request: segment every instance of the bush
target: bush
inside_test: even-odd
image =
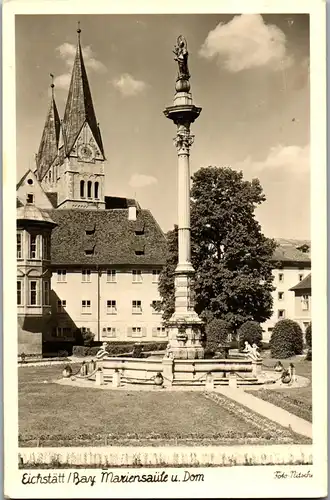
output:
[[[207,324],[206,329],[206,345],[205,352],[215,352],[218,350],[219,346],[229,341],[229,337],[233,334],[233,330],[230,324],[224,320],[214,318]]]
[[[86,346],[73,346],[73,348],[72,352],[73,356],[82,357],[86,356],[89,348]]]
[[[99,352],[100,348],[100,346],[91,346],[93,347],[88,347],[87,351],[86,352],[86,356],[94,356]]]
[[[64,350],[60,350],[59,352],[58,350],[58,357],[67,357],[69,356],[68,351]]]
[[[306,345],[310,350],[312,347],[312,325],[310,322],[306,329],[305,336],[306,341]]]
[[[255,343],[258,347],[262,347],[262,336],[263,332],[262,328],[258,322],[252,321],[246,321],[238,330],[238,335],[240,347],[243,347],[246,340],[251,346]]]
[[[284,319],[279,321],[275,326],[272,332],[270,342],[271,356],[275,358],[282,359],[287,358],[293,356],[297,354],[301,354],[303,350],[303,336],[302,331],[298,323],[288,319]]]

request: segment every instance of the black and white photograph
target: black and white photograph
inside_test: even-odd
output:
[[[118,11],[89,5],[89,9],[53,1],[46,5],[8,5],[4,44],[4,130],[4,344],[5,442],[6,496],[24,498],[213,497],[326,496],[327,399],[325,80],[325,5],[320,1],[276,7],[231,9],[227,1],[215,11],[136,10]]]

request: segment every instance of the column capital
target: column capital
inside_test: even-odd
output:
[[[185,133],[179,132],[174,139],[174,144],[177,149],[178,154],[185,154],[189,155],[190,151],[190,147],[191,147],[194,141],[194,136],[188,133]]]

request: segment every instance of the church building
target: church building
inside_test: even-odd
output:
[[[43,352],[47,351],[49,343],[73,342],[77,332],[92,332],[96,341],[166,339],[161,313],[157,313],[153,306],[159,300],[158,285],[159,274],[165,262],[165,236],[150,211],[142,208],[135,200],[105,195],[106,158],[100,129],[96,116],[81,47],[79,28],[77,47],[63,120],[60,119],[55,100],[53,83],[49,108],[36,160],[36,168],[33,172],[29,170],[17,184],[17,206],[20,211],[24,210],[40,212],[39,217],[49,218],[51,228],[50,255],[49,269],[51,273],[50,309],[47,327],[42,333]],[[42,253],[35,252],[29,256],[29,265],[37,267],[41,265]],[[45,299],[39,286],[35,299],[35,306],[43,307]],[[20,308],[30,304],[32,298],[22,292]],[[31,235],[27,232],[23,239],[27,249],[31,247]],[[25,332],[24,343],[29,333]]]

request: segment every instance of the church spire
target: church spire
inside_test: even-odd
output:
[[[78,22],[77,37],[77,48],[72,73],[68,96],[63,119],[63,132],[66,148],[66,155],[70,154],[80,132],[86,122],[89,126],[99,148],[103,156],[104,153],[102,141],[96,118],[90,89],[82,52],[80,40],[81,28]]]
[[[50,74],[51,80],[51,100],[48,113],[46,119],[40,144],[38,152],[36,156],[37,175],[39,180],[41,181],[56,157],[58,152],[58,145],[60,130],[60,121],[54,95],[54,75]]]

